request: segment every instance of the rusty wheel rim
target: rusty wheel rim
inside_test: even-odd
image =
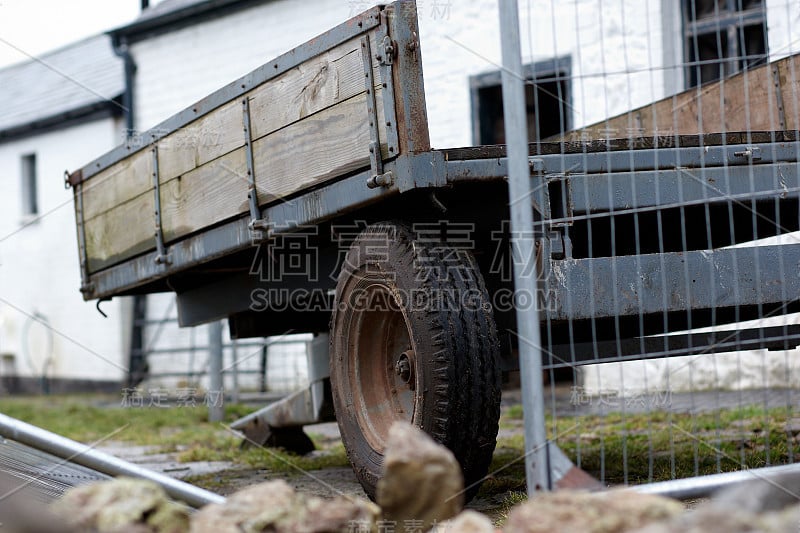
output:
[[[384,450],[390,426],[396,421],[401,420],[413,423],[417,412],[418,373],[413,343],[406,317],[388,287],[373,282],[360,290],[361,304],[354,313],[348,341],[349,375],[353,397],[353,409],[362,433],[372,448],[376,450]]]

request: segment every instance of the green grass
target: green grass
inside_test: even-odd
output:
[[[728,471],[790,462],[790,453],[800,461],[800,446],[786,431],[787,421],[799,413],[783,408],[742,407],[723,411],[694,415],[659,412],[631,415],[612,413],[603,416],[561,417],[554,421],[549,414],[546,419],[549,435],[571,459],[592,475],[610,484],[633,484]],[[278,449],[240,448],[240,440],[220,424],[208,422],[206,407],[139,408],[119,407],[119,398],[91,396],[54,397],[5,398],[0,400],[0,412],[76,440],[89,443],[107,439],[155,447],[156,451],[176,451],[179,461],[228,461],[250,468],[265,469],[290,475],[298,469],[311,470],[349,465],[342,444],[318,435],[310,435],[321,452],[302,457]],[[521,433],[498,440],[489,476],[477,496],[496,502],[502,508],[505,501],[516,501],[525,491],[524,459],[524,440]],[[506,407],[500,422],[504,428],[521,428],[521,406]],[[226,423],[230,423],[253,408],[229,404],[226,408]],[[218,477],[205,480],[213,484]]]
[[[547,416],[548,434],[574,462],[580,458],[580,467],[609,484],[633,484],[738,470],[744,465],[749,468],[788,463],[792,453],[795,460],[800,460],[800,447],[786,431],[786,423],[794,413],[785,408],[766,409],[753,406],[696,415],[656,412],[632,415],[613,412],[605,416],[561,417],[554,422],[551,416]],[[524,489],[524,461],[520,459],[524,452],[524,440],[522,434],[499,439],[491,469],[498,472],[490,477],[484,491],[491,493],[495,488]],[[520,408],[512,406],[504,411],[501,425],[519,427]]]
[[[350,466],[343,445],[337,444],[323,450],[323,453],[312,454],[307,456],[301,456],[280,449],[252,447],[240,450],[238,438],[233,437],[229,440],[219,440],[218,442],[193,445],[178,454],[178,460],[182,462],[209,461],[231,461],[251,467],[267,469],[274,472],[293,473],[310,470],[317,470],[331,467]],[[323,448],[317,442],[318,449]]]
[[[221,493],[228,492],[240,473],[237,471],[223,471],[213,473],[187,476],[182,480],[205,489]]]
[[[289,473],[299,469],[311,470],[334,466],[349,466],[342,444],[325,445],[323,437],[312,435],[315,445],[324,452],[306,456],[299,456],[282,450],[252,447],[240,449],[241,440],[219,423],[208,423],[208,409],[202,406],[161,408],[155,407],[121,407],[114,403],[114,398],[58,397],[40,397],[8,398],[0,400],[0,412],[75,440],[88,443],[108,440],[155,446],[158,452],[176,452],[180,462],[203,461],[228,461],[251,467]],[[252,407],[237,405],[227,405],[224,424],[230,423],[251,411]]]
[[[521,404],[514,404],[516,405],[511,405],[507,407],[504,413],[504,417],[510,420],[523,420],[523,409]]]
[[[202,406],[161,408],[157,407],[120,407],[113,397],[105,397],[100,402],[96,396],[89,400],[85,397],[58,396],[26,397],[0,399],[0,412],[75,440],[87,443],[106,440],[121,441],[139,445],[153,445],[168,449],[180,445],[202,444],[219,433],[227,433],[222,425],[208,422],[208,409]],[[241,406],[226,406],[225,424],[238,419],[242,412]]]
[[[513,507],[526,501],[527,501],[527,494],[524,489],[521,491],[509,491],[502,500],[500,506],[494,515],[494,521],[496,526],[501,527],[504,525]]]

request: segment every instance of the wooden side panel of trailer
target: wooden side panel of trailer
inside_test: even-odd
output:
[[[727,132],[797,130],[800,125],[798,118],[798,98],[800,94],[800,55],[795,55],[727,78],[692,89],[594,124],[568,132],[561,136],[549,140],[575,141],[613,138],[689,135]]]
[[[253,165],[259,205],[264,205],[318,184],[369,166],[371,137],[365,64],[362,35],[329,49],[212,110],[181,128],[171,132],[81,183],[88,272],[94,272],[156,248],[154,214],[155,208],[154,175],[158,175],[161,229],[166,244],[223,221],[248,213],[249,178],[244,124],[245,98],[248,102]],[[380,52],[370,56],[380,150],[383,158],[399,155],[400,147],[389,148],[384,103],[385,92],[393,88],[392,80],[384,80],[386,69],[381,68]],[[365,34],[370,40],[370,50],[381,50],[374,30]]]

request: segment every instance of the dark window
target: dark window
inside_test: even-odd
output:
[[[570,83],[571,61],[568,56],[558,59],[530,64],[524,67],[526,79],[526,100],[529,141],[542,140],[569,130],[571,126]],[[473,121],[473,145],[505,144],[501,75],[500,70],[470,77]]]
[[[707,82],[714,81],[766,62],[768,57],[765,0],[683,0],[685,39],[685,55],[687,63],[686,77],[687,87],[693,87]]]
[[[22,215],[30,216],[37,215],[39,211],[37,197],[37,183],[36,158],[36,154],[22,155],[21,167]]]

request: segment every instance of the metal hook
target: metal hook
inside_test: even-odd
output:
[[[108,318],[108,316],[100,307],[101,303],[105,302],[106,301],[111,301],[110,297],[106,298],[102,298],[97,300],[96,304],[96,308],[99,313],[105,318]]]

